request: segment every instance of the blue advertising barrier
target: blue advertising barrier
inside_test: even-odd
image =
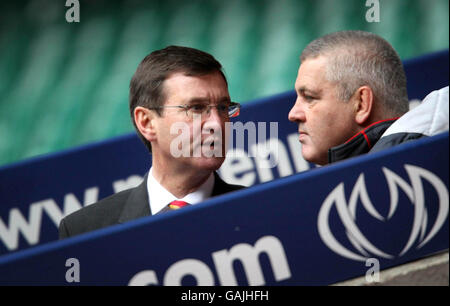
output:
[[[128,135],[62,152],[43,156],[0,168],[0,255],[25,249],[57,240],[58,236],[58,225],[62,217],[111,194],[137,185],[151,166],[151,158],[134,132]],[[250,186],[271,181],[316,167],[303,159],[297,133],[297,125],[287,120],[288,113],[296,98],[294,90],[285,93],[245,104],[237,121],[249,128],[256,127],[258,131],[257,139],[249,135],[243,145],[232,141],[229,155],[218,173],[228,182]],[[448,85],[448,50],[404,61],[408,79],[409,99],[422,99],[431,91]],[[248,156],[263,143],[277,144],[276,166],[272,168],[265,167],[267,159]]]
[[[375,262],[383,269],[448,249],[449,241],[448,211],[449,207],[449,173],[448,169],[449,137],[447,133],[408,143],[374,154],[370,154],[210,199],[201,204],[164,214],[147,217],[71,238],[0,257],[0,284],[87,285],[268,285],[324,285],[366,274],[367,264]]]

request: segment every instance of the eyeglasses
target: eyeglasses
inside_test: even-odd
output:
[[[212,108],[217,108],[218,114],[222,117],[227,117],[231,118],[239,116],[241,104],[235,102],[231,102],[226,104],[213,105],[205,104],[179,105],[172,105],[149,108],[150,109],[178,108],[185,110],[187,118],[193,119],[195,115],[199,115],[202,118],[209,118]]]

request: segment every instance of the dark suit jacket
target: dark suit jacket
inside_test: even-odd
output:
[[[138,186],[112,195],[96,203],[83,208],[63,218],[59,226],[59,238],[61,239],[113,225],[122,223],[142,217],[151,215],[147,190],[147,175],[143,182]],[[226,184],[215,172],[215,181],[213,189],[212,196],[215,196],[244,188],[244,186]]]

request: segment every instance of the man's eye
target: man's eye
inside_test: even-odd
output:
[[[227,112],[229,107],[227,104],[222,104],[217,106],[217,110],[220,112]]]
[[[189,110],[191,110],[195,112],[201,113],[201,112],[205,111],[207,106],[202,104],[194,104],[196,105],[191,105],[189,108]]]
[[[304,99],[308,101],[310,101],[314,100],[314,97],[308,95],[304,95]]]

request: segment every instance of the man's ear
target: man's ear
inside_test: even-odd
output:
[[[137,127],[140,132],[147,140],[151,142],[156,140],[156,124],[155,120],[157,115],[149,109],[139,106],[134,109],[134,119]]]
[[[374,108],[374,97],[372,89],[368,86],[362,86],[356,91],[353,97],[354,101],[355,113],[355,121],[360,125],[365,125],[368,121],[371,115]]]

